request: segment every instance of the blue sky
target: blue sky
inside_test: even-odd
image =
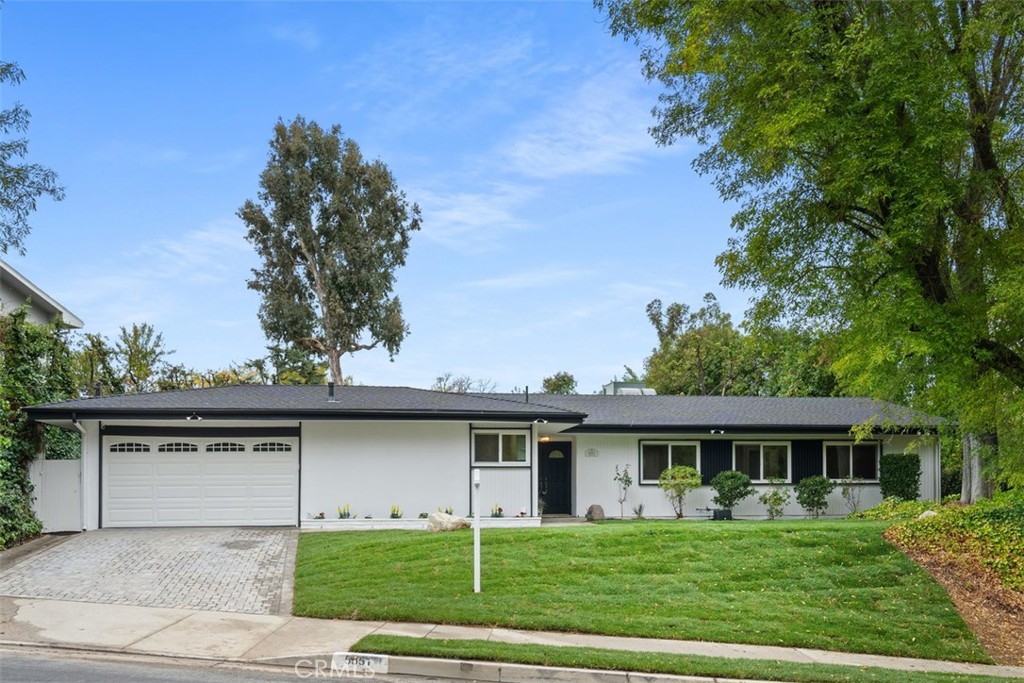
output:
[[[698,148],[689,140],[659,149],[647,133],[659,89],[642,78],[637,47],[611,36],[590,2],[453,3],[31,2],[8,0],[0,10],[2,59],[20,63],[28,80],[2,93],[5,107],[17,99],[31,111],[30,157],[58,171],[68,196],[60,203],[41,201],[24,258],[10,253],[4,258],[86,321],[86,330],[113,336],[120,325],[148,321],[161,331],[177,362],[205,370],[263,355],[265,342],[257,321],[258,297],[244,284],[256,260],[235,212],[247,198],[255,198],[273,123],[299,114],[327,126],[338,122],[369,158],[382,158],[410,199],[422,205],[424,228],[414,238],[397,286],[411,332],[392,364],[385,353],[365,352],[343,358],[343,370],[359,383],[427,387],[444,371],[495,381],[499,390],[540,386],[541,378],[562,370],[575,374],[581,392],[593,392],[629,365],[639,371],[656,338],[643,310],[653,298],[697,304],[705,291],[714,291],[738,321],[748,295],[721,289],[713,258],[727,246],[731,208],[722,204],[708,178],[697,177],[689,165]]]

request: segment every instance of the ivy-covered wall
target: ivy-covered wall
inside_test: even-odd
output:
[[[0,548],[9,547],[39,533],[41,528],[31,509],[32,488],[28,478],[28,466],[43,447],[45,431],[28,420],[21,408],[34,404],[71,398],[75,392],[72,357],[67,340],[67,333],[56,324],[42,325],[27,322],[25,308],[0,316]],[[51,429],[54,457],[72,457],[77,450],[76,437],[56,433]]]

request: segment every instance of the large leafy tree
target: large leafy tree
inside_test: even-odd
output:
[[[29,124],[30,114],[19,102],[0,112],[0,252],[6,253],[10,248],[24,255],[25,241],[30,231],[28,216],[36,209],[38,197],[46,195],[58,201],[64,198],[63,188],[58,184],[56,172],[38,164],[21,162],[28,152],[28,140],[24,136]],[[0,87],[4,92],[11,86],[16,85],[24,79],[24,73],[16,63],[0,62]]]
[[[260,323],[273,341],[300,345],[327,359],[331,380],[342,383],[341,355],[382,346],[393,358],[407,333],[399,298],[393,294],[396,269],[405,264],[411,233],[420,228],[420,210],[416,204],[410,205],[383,161],[365,161],[356,142],[342,137],[339,125],[325,131],[317,124],[298,117],[290,123],[279,121],[274,129],[268,164],[260,177],[259,203],[248,199],[238,212],[248,229],[247,236],[262,260],[262,267],[254,270],[248,286],[261,294]]]
[[[705,146],[694,167],[713,176],[723,198],[742,204],[732,223],[738,234],[718,260],[726,282],[757,291],[753,320],[763,324],[786,318],[840,334],[843,343],[836,368],[854,391],[907,402],[955,418],[965,430],[994,437],[1004,474],[1024,480],[1021,452],[1024,423],[1024,229],[1021,208],[1024,113],[1024,3],[1014,0],[872,2],[865,0],[750,2],[743,0],[598,0],[614,32],[642,42],[645,73],[665,86],[652,133],[661,144],[692,136]]]
[[[645,361],[647,385],[664,394],[707,395],[747,395],[757,392],[751,385],[754,372],[751,349],[747,341],[733,325],[729,314],[722,311],[714,295],[707,293],[704,298],[704,305],[693,312],[687,304],[673,303],[664,308],[661,300],[654,300],[647,306],[647,315],[657,333],[659,345]]]
[[[647,306],[647,314],[658,336],[658,345],[645,361],[645,384],[663,394],[706,395],[817,396],[841,395],[842,391],[830,367],[832,362],[831,345],[825,340],[809,332],[795,328],[759,326],[751,333],[735,327],[729,314],[722,311],[714,294],[707,293],[699,310],[692,310],[687,304],[673,303],[665,307],[660,300],[654,300]]]
[[[542,393],[547,394],[559,394],[568,395],[577,393],[577,381],[571,373],[564,371],[560,371],[550,376],[543,378],[542,383]]]
[[[113,348],[115,357],[122,372],[121,383],[127,393],[140,393],[159,389],[158,380],[167,363],[166,358],[176,352],[165,347],[162,333],[156,331],[152,324],[146,323],[139,324],[133,323],[130,327],[122,326]]]

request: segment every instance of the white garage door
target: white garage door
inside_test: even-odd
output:
[[[104,438],[103,475],[103,525],[107,527],[272,525],[295,525],[297,521],[298,493],[298,439],[291,437],[248,438],[202,438],[117,436]]]

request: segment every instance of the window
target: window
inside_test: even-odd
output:
[[[173,442],[169,443],[165,443],[158,446],[158,452],[197,452],[198,448],[196,444],[183,442]]]
[[[150,445],[134,442],[122,442],[113,444],[109,448],[109,452],[120,452],[124,453],[129,452],[150,452]]]
[[[256,443],[252,448],[252,452],[290,452],[292,449],[291,445],[287,443],[277,442]]]
[[[473,463],[478,464],[527,464],[527,440],[528,434],[524,432],[488,431],[474,431],[473,436]]]
[[[825,475],[831,479],[840,479],[853,478],[873,481],[878,479],[878,443],[826,443],[824,447]]]
[[[790,443],[735,443],[734,448],[734,469],[746,474],[754,481],[764,481],[777,478],[790,481]]]
[[[661,473],[668,468],[681,465],[690,466],[700,471],[700,450],[698,442],[668,442],[640,441],[640,484],[656,484]]]
[[[233,442],[219,442],[208,444],[205,449],[208,452],[244,452],[245,448],[244,444]]]

